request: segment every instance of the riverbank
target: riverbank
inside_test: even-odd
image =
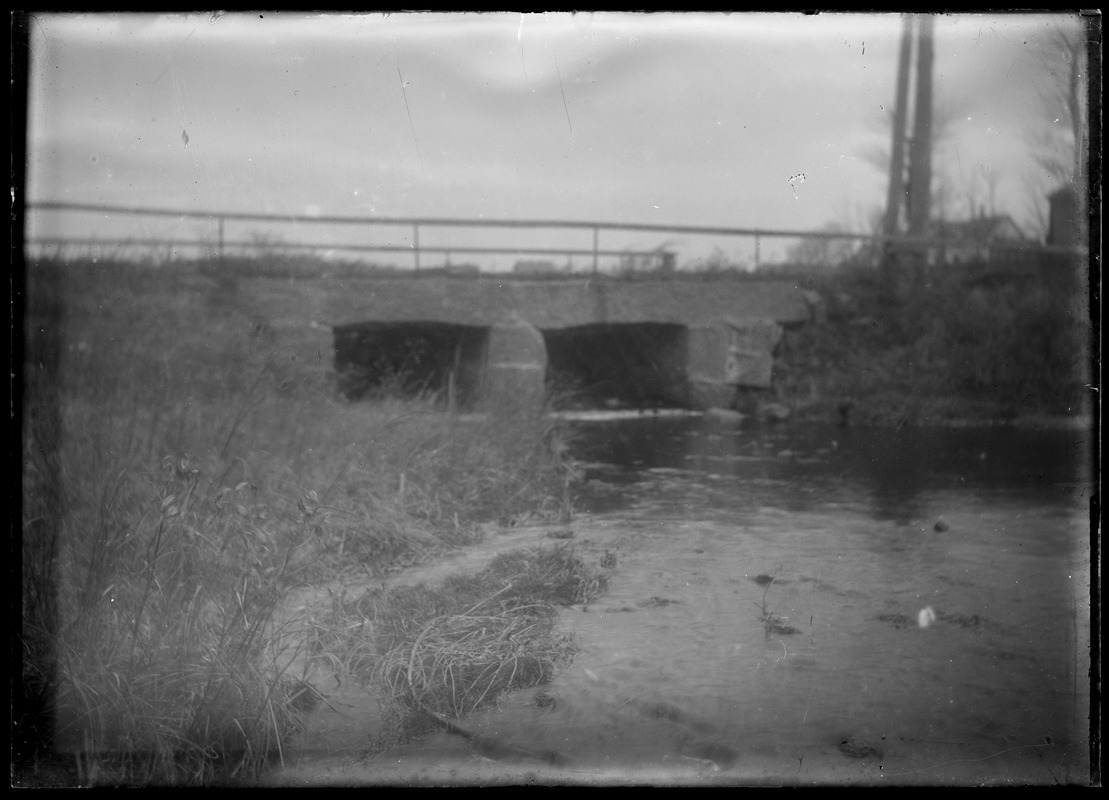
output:
[[[1089,355],[1094,344],[1086,283],[1075,270],[1061,266],[1054,272],[1031,275],[987,274],[969,267],[934,268],[892,296],[876,271],[844,268],[830,272],[797,276],[798,284],[811,298],[815,322],[787,330],[776,354],[773,399],[788,408],[796,419],[866,425],[1007,425],[1047,427],[1093,419]]]
[[[296,587],[376,581],[481,541],[493,529],[569,519],[572,472],[559,422],[538,409],[495,408],[483,417],[464,418],[440,412],[435,396],[381,396],[358,406],[337,400],[329,359],[321,352],[307,352],[300,331],[287,331],[248,298],[193,271],[172,272],[124,264],[33,265],[26,309],[27,350],[23,409],[22,580],[24,654],[21,691],[15,699],[14,781],[19,785],[200,785],[249,780],[267,768],[321,697],[295,669],[310,641],[283,611]],[[527,577],[526,565],[513,563],[467,594],[434,604],[439,613],[465,614],[484,590],[502,600],[503,585]],[[316,637],[312,657],[344,662],[354,650],[379,646],[367,627],[358,640]],[[331,606],[333,627],[347,631],[348,614],[389,614],[404,598],[380,604]],[[556,638],[549,612],[525,625],[531,651]],[[502,619],[515,620],[514,609],[558,603],[532,580],[532,595],[496,612]],[[488,698],[563,664],[556,651],[550,664],[489,687]],[[562,551],[563,571],[591,586],[590,568]],[[417,633],[426,644],[436,629],[430,619]]]

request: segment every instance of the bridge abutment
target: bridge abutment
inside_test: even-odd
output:
[[[539,330],[522,319],[517,317],[493,326],[488,331],[482,387],[482,401],[495,408],[524,410],[540,407],[545,401],[545,382],[548,359],[543,335]]]
[[[701,410],[715,407],[730,408],[734,404],[737,387],[767,389],[771,387],[774,350],[782,335],[782,326],[766,321],[747,322],[731,320],[721,320],[710,324],[689,326],[687,338],[686,357],[689,406]]]

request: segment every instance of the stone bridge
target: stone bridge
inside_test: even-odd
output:
[[[774,350],[785,326],[807,323],[813,313],[804,293],[789,281],[718,277],[639,279],[586,278],[526,279],[503,276],[459,277],[443,276],[330,278],[315,281],[284,301],[289,315],[310,315],[312,328],[331,331],[334,364],[343,392],[354,399],[389,381],[406,389],[432,391],[463,408],[476,408],[486,398],[530,404],[540,402],[551,389],[559,393],[560,405],[579,407],[680,407],[698,409],[732,406],[739,387],[769,388]]]

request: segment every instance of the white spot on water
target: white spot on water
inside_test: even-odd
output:
[[[928,606],[918,612],[918,624],[920,628],[926,628],[936,621],[937,617],[932,607]]]

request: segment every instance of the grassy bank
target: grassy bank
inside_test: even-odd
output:
[[[15,780],[25,786],[46,782],[209,783],[250,778],[297,727],[314,694],[289,668],[293,656],[276,612],[291,586],[348,572],[382,574],[476,539],[480,523],[564,518],[568,513],[568,465],[556,423],[538,413],[505,414],[469,421],[439,412],[433,397],[356,406],[337,401],[327,355],[304,345],[302,331],[285,331],[244,289],[196,271],[86,262],[30,264],[27,284],[22,509],[22,688],[15,699]]]
[[[1086,280],[1079,269],[1061,263],[1056,268],[1021,277],[972,267],[933,268],[913,278],[892,295],[876,270],[844,268],[797,273],[798,285],[817,296],[818,323],[787,331],[777,354],[774,382],[782,398],[800,418],[868,424],[950,424],[956,422],[1005,422],[1023,418],[1091,416],[1089,389],[1091,329]]]

